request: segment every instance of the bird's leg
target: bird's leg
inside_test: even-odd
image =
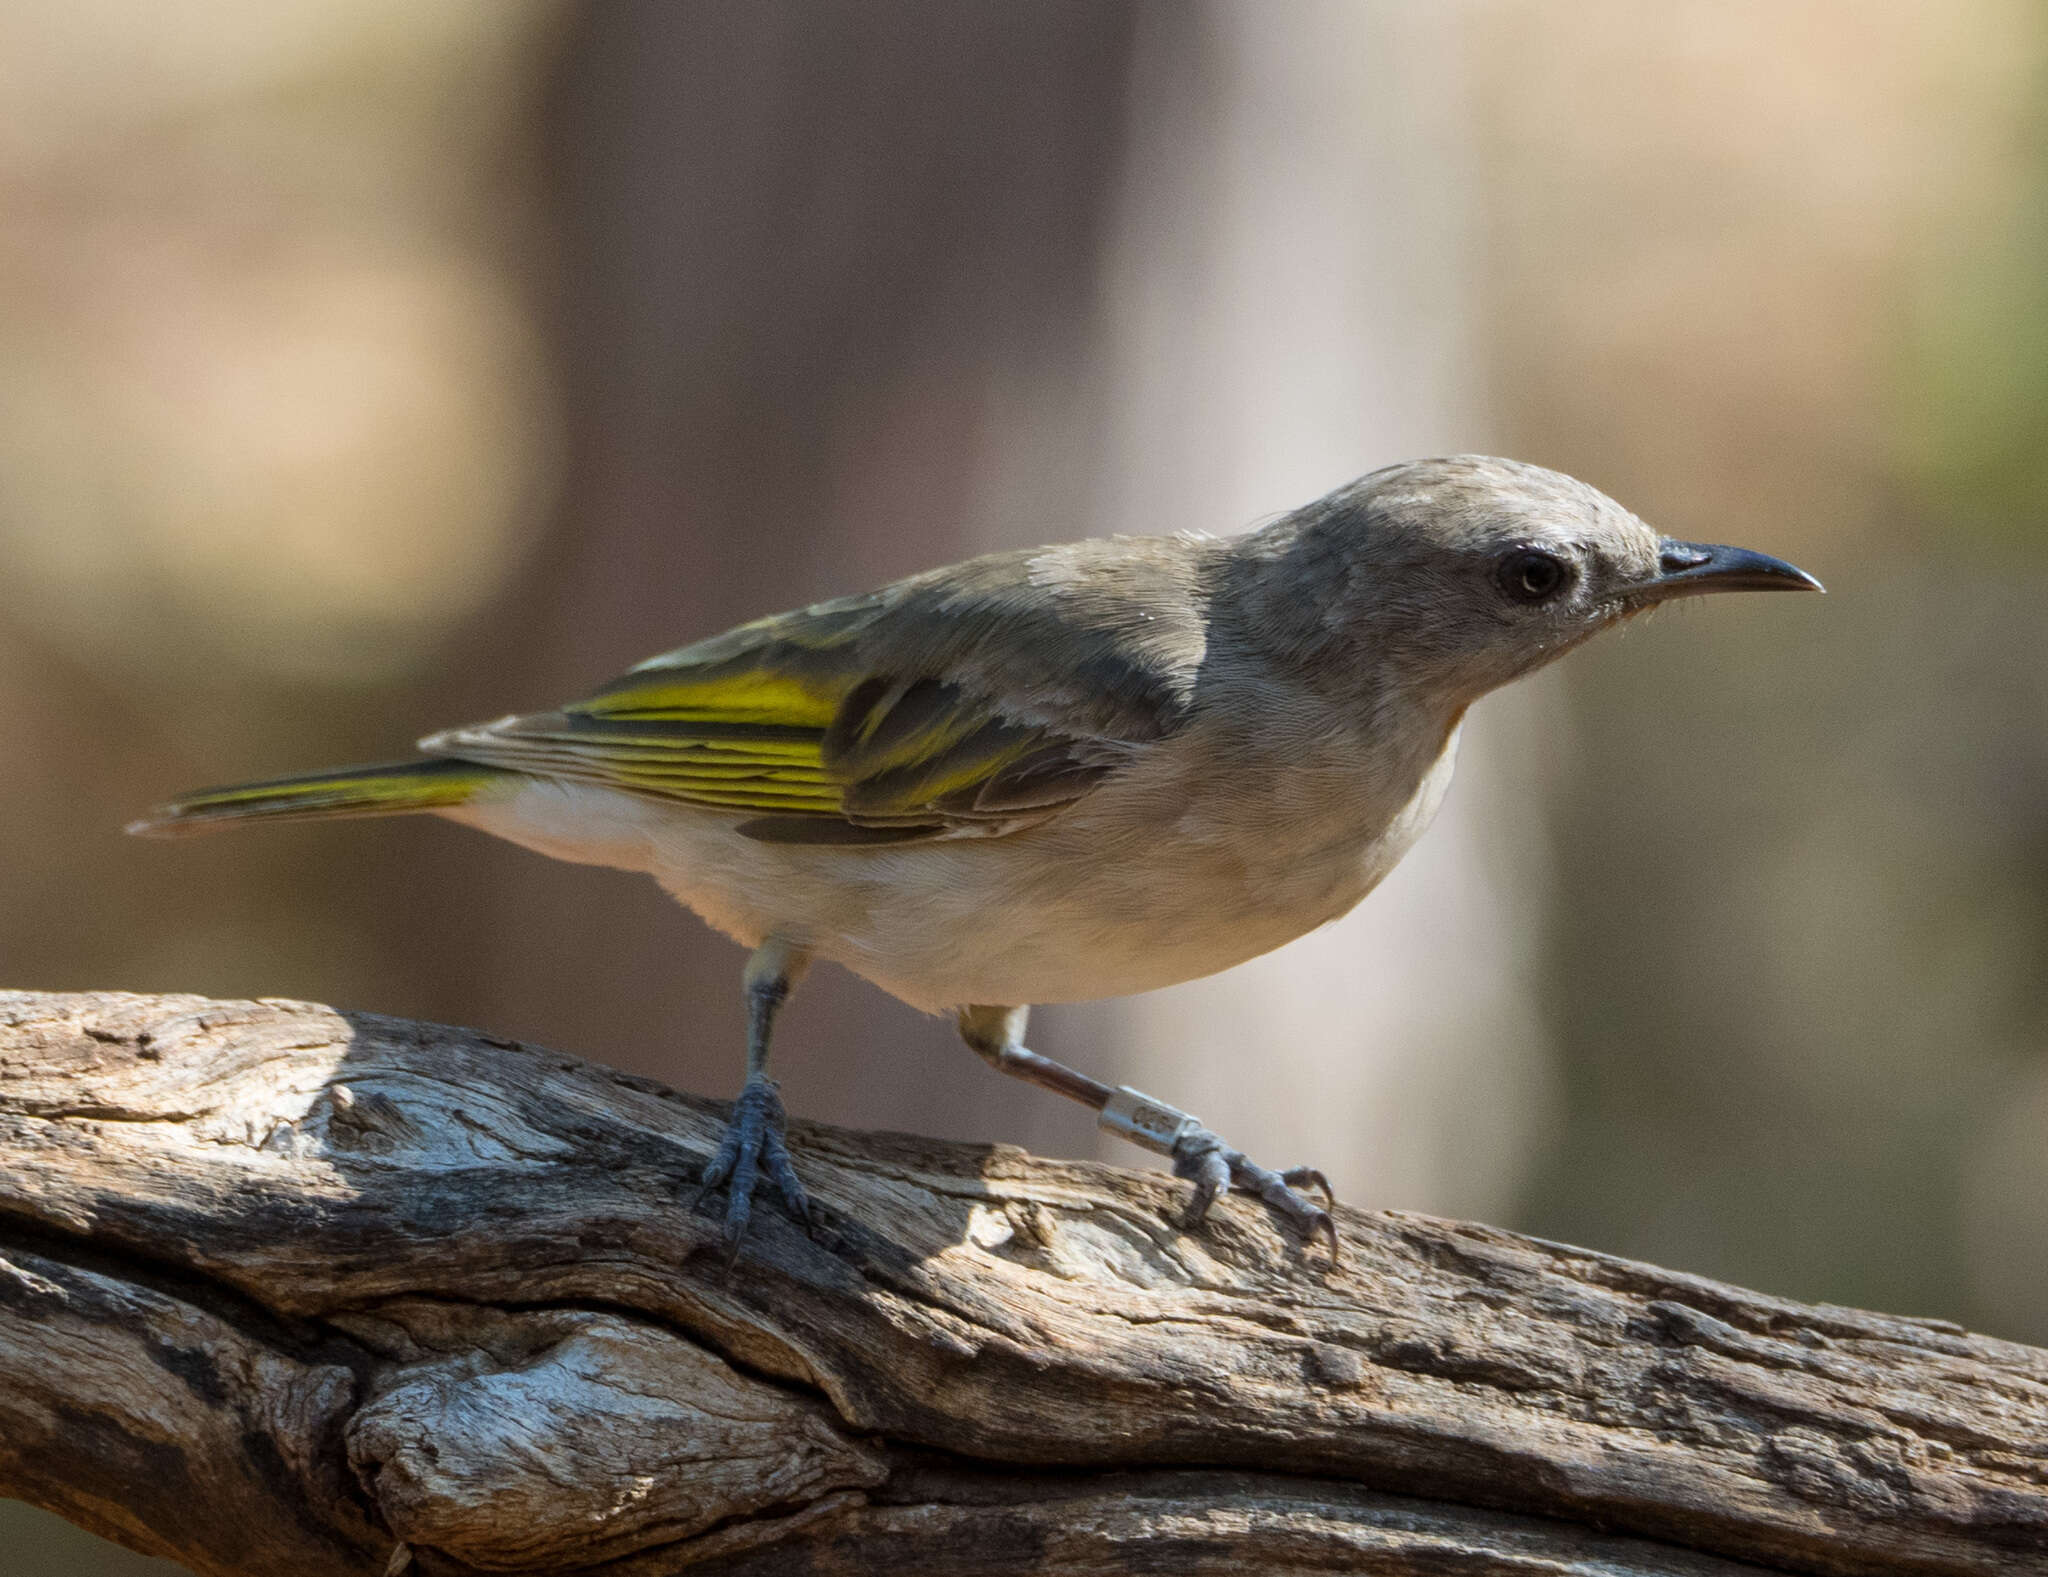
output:
[[[1326,1205],[1335,1203],[1328,1181],[1319,1170],[1303,1166],[1279,1174],[1256,1165],[1188,1114],[1126,1086],[1114,1088],[1027,1049],[1022,1043],[1028,1007],[969,1006],[960,1010],[957,1025],[966,1044],[998,1071],[1032,1082],[1097,1110],[1101,1128],[1173,1159],[1175,1175],[1194,1182],[1194,1193],[1182,1222],[1189,1229],[1201,1225],[1218,1195],[1234,1186],[1253,1193],[1306,1237],[1326,1236],[1333,1256],[1337,1253],[1337,1233],[1329,1210],[1304,1198],[1297,1190],[1309,1186],[1322,1192]]]
[[[1026,1080],[1100,1111],[1115,1093],[1110,1086],[1027,1049],[1022,1043],[1029,1007],[969,1006],[958,1011],[958,1030],[968,1046],[999,1072]]]
[[[767,1077],[766,1066],[774,1018],[810,962],[808,951],[773,936],[752,953],[743,976],[748,1025],[747,1078],[717,1150],[699,1178],[705,1190],[724,1186],[728,1192],[723,1234],[729,1244],[737,1244],[746,1229],[758,1172],[764,1166],[791,1217],[808,1227],[811,1221],[808,1199],[793,1168],[783,1136],[786,1117],[776,1083]]]

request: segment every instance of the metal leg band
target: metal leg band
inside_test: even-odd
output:
[[[1198,1119],[1130,1087],[1122,1086],[1115,1089],[1100,1110],[1099,1125],[1102,1129],[1164,1155],[1172,1155],[1179,1140],[1202,1126]]]

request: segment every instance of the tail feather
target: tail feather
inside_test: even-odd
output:
[[[419,813],[464,804],[485,787],[517,776],[500,769],[457,760],[437,759],[338,769],[194,792],[159,806],[124,829],[130,834],[159,838],[183,836],[210,830],[228,822],[257,819],[279,821]]]

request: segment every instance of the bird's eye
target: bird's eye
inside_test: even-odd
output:
[[[1550,553],[1535,549],[1520,549],[1507,554],[1499,566],[1497,578],[1500,589],[1511,600],[1527,604],[1539,603],[1552,599],[1568,586],[1572,573],[1565,562]]]

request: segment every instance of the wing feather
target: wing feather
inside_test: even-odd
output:
[[[1172,733],[1184,721],[1205,643],[1202,546],[1187,539],[1111,539],[975,560],[857,597],[755,622],[651,660],[562,710],[447,731],[420,742],[429,753],[662,798],[741,816],[741,831],[770,842],[889,843],[924,837],[1000,835],[1040,821],[1082,798],[1145,746]]]

